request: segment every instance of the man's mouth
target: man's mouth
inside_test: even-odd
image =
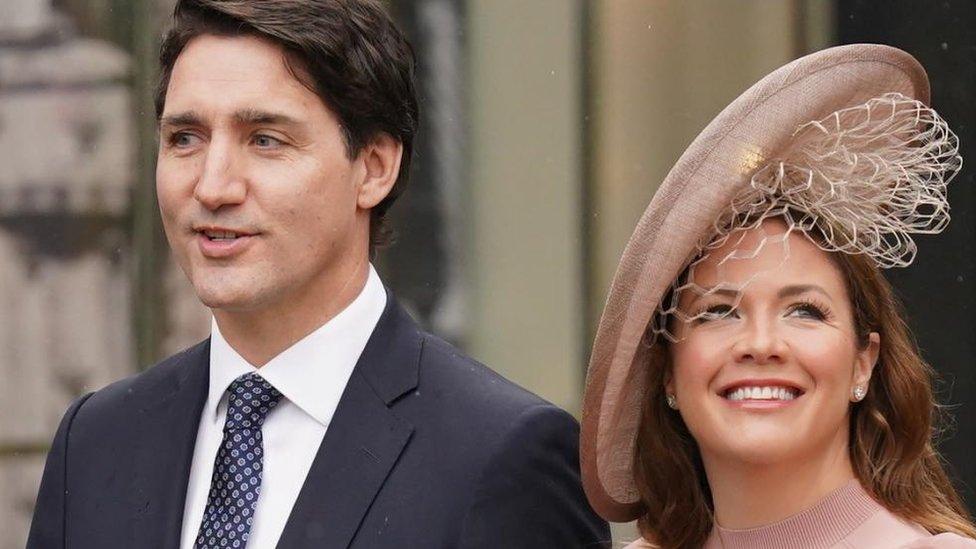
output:
[[[205,226],[203,227],[195,227],[194,230],[196,233],[205,237],[211,241],[222,242],[232,241],[242,237],[254,236],[254,233],[249,232],[242,230],[224,227],[219,227]]]
[[[233,240],[241,236],[248,236],[243,233],[239,233],[231,231],[205,230],[201,231],[206,237],[213,241],[220,241]]]
[[[193,229],[197,245],[201,254],[208,259],[227,260],[243,253],[254,244],[259,233],[249,232],[239,229],[220,226],[195,226]]]

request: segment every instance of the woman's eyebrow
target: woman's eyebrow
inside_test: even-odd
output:
[[[777,297],[781,299],[783,298],[792,297],[805,293],[810,292],[820,293],[825,297],[829,299],[831,298],[830,294],[821,286],[814,284],[800,284],[798,285],[791,285],[781,288],[777,293]]]
[[[692,290],[693,297],[689,305],[695,303],[699,300],[706,297],[715,296],[724,297],[730,299],[737,299],[742,293],[736,289],[732,289],[726,286],[713,286],[711,287],[702,287]]]

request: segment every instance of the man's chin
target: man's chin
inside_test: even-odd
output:
[[[212,310],[229,311],[227,312],[245,311],[253,309],[257,306],[258,299],[252,293],[243,291],[236,291],[226,288],[217,289],[211,288],[202,288],[196,287],[195,290],[198,298],[204,305]]]

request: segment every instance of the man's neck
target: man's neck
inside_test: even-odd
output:
[[[845,444],[840,446],[834,445],[824,453],[801,461],[773,464],[731,464],[712,459],[711,466],[705,463],[715,509],[716,522],[723,527],[733,529],[743,529],[772,524],[811,508],[832,492],[848,483],[855,476]]]
[[[281,296],[273,304],[259,309],[239,311],[213,310],[221,334],[230,346],[250,364],[259,368],[276,356],[328,322],[351,304],[362,291],[369,275],[369,263],[365,260],[337,277],[325,277],[312,287],[304,287],[296,293],[302,294]]]

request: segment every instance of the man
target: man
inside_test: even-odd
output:
[[[384,288],[368,259],[387,234],[383,216],[406,182],[417,119],[412,50],[381,8],[371,0],[187,0],[178,3],[174,26],[161,48],[162,77],[157,99],[160,140],[157,171],[157,190],[166,236],[179,263],[214,318],[211,338],[139,374],[74,401],[61,423],[48,458],[30,534],[29,547],[313,547],[317,548],[374,547],[593,547],[609,540],[607,526],[590,510],[579,484],[576,423],[569,415],[501,378],[444,342],[421,331]]]

